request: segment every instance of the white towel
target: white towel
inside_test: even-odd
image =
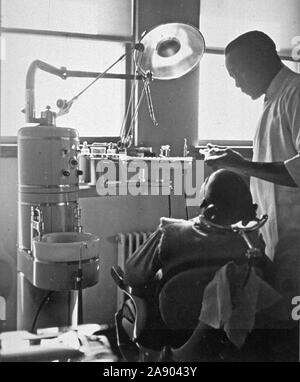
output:
[[[237,266],[234,262],[230,262],[217,271],[213,280],[207,286],[204,292],[201,311],[199,319],[204,323],[216,329],[223,328],[226,333],[229,340],[239,349],[243,346],[247,336],[252,330],[254,326],[256,313],[277,303],[281,298],[280,294],[276,291],[260,277],[256,273],[252,267],[246,286],[243,286],[246,276],[248,267],[246,264]]]

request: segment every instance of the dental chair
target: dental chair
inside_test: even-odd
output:
[[[119,267],[111,267],[111,275],[115,282],[124,292],[125,300],[122,307],[115,315],[115,321],[118,346],[124,360],[146,362],[157,361],[161,349],[166,346],[176,348],[185,344],[191,336],[198,323],[201,307],[200,301],[202,301],[205,287],[213,278],[217,270],[233,259],[223,259],[219,260],[198,262],[197,264],[186,264],[166,275],[160,280],[158,287],[152,296],[146,296],[142,293],[124,285],[123,278],[123,270]],[[250,333],[242,350],[237,350],[228,339],[223,330],[212,329],[208,340],[210,344],[205,349],[204,361],[222,362],[227,361],[272,361],[273,354],[272,349],[275,337],[279,340],[279,348],[284,348],[280,345],[281,335],[286,340],[286,333],[281,331],[267,330],[254,330]],[[248,271],[243,285],[246,285],[252,266],[260,268],[261,252],[253,246],[246,233],[259,229],[267,221],[267,216],[265,215],[255,221],[251,227],[229,226],[222,226],[206,221],[208,225],[224,230],[231,230],[242,236],[248,247],[246,254],[248,265]],[[293,347],[298,346],[294,343],[298,332],[288,331],[290,341],[293,341]]]

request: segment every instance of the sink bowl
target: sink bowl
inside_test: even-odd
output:
[[[56,233],[50,233],[43,235],[41,241],[36,238],[33,239],[33,257],[39,261],[56,262],[69,262],[83,260],[87,260],[92,258],[99,257],[99,250],[100,238],[96,235],[90,233],[78,232],[58,232]]]

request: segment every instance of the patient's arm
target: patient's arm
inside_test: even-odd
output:
[[[160,229],[157,229],[147,240],[142,246],[138,248],[135,252],[126,262],[124,272],[124,283],[131,287],[138,288],[142,288],[154,282],[156,274],[161,267],[158,256],[159,254],[159,245],[161,237],[163,233]]]

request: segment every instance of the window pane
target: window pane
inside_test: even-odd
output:
[[[132,0],[2,0],[2,27],[48,30],[83,33],[127,36],[132,35],[131,15]]]
[[[69,70],[76,70],[102,72],[124,53],[124,44],[91,40],[85,40],[56,37],[35,36],[14,34],[5,34],[6,59],[2,61],[1,70],[1,134],[11,136],[17,134],[18,129],[24,125],[25,118],[21,111],[25,104],[25,79],[28,68],[32,61],[39,59],[59,68],[65,66]],[[79,98],[74,103],[69,113],[57,119],[57,126],[65,126],[78,129],[80,136],[118,136],[124,115],[125,103],[125,80],[100,79]],[[36,96],[36,115],[40,117],[40,112],[45,109],[45,105],[50,105],[52,109],[57,111],[56,102],[58,98],[69,100],[78,93],[94,79],[89,78],[81,79],[71,78],[64,80],[37,69],[35,82]],[[125,64],[122,60],[110,73],[125,73]]]
[[[204,140],[208,139],[215,140],[252,140],[257,123],[263,106],[263,96],[258,100],[254,101],[248,96],[242,93],[240,89],[236,88],[233,80],[228,74],[226,69],[224,56],[219,55],[205,54],[200,64],[199,106],[199,139]]]
[[[207,46],[224,48],[230,41],[239,35],[250,30],[261,30],[270,35],[275,42],[278,50],[292,49],[292,37],[300,35],[300,4],[299,0],[288,0],[284,1],[280,0],[238,0],[201,0],[200,21],[201,30],[206,40]]]
[[[248,140],[252,141],[263,107],[263,102],[264,96],[254,101],[247,95],[242,93],[240,89],[235,87],[235,82],[229,75],[225,66],[225,59],[223,55],[205,54],[200,64],[199,107],[199,140]],[[293,70],[296,70],[296,63],[285,61],[283,63]]]

